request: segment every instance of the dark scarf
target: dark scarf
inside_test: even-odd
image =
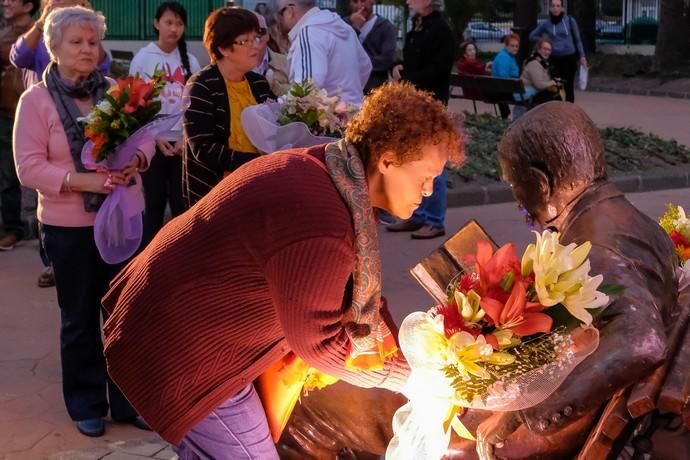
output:
[[[60,77],[56,63],[51,62],[43,73],[42,79],[54,102],[64,129],[70,149],[76,172],[88,172],[81,161],[81,152],[86,140],[84,136],[84,128],[78,119],[84,117],[74,100],[90,97],[96,105],[103,98],[110,85],[101,73],[97,70],[92,73],[83,81],[76,85],[71,85]],[[97,212],[107,195],[87,192],[82,192],[85,212]]]
[[[538,62],[548,71],[551,76],[551,66],[550,61],[549,61],[545,59],[536,51],[534,51],[525,62],[525,65],[532,61],[536,60]]]
[[[553,25],[557,25],[562,21],[565,16],[565,14],[564,12],[560,12],[562,13],[556,16],[549,14],[550,20],[550,21]]]
[[[378,225],[370,199],[365,168],[356,150],[344,139],[326,146],[325,153],[326,168],[342,198],[351,213],[355,231],[355,260],[353,279],[352,306],[344,314],[343,323],[351,343],[348,360],[348,367],[373,369],[382,367],[385,357],[396,351],[394,338],[380,316],[382,280],[378,238]]]

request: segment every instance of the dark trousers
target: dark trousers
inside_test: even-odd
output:
[[[577,54],[570,54],[572,55],[560,56],[554,56],[552,55],[550,59],[553,67],[554,74],[553,76],[564,80],[564,87],[566,95],[566,102],[574,102],[574,87],[575,75],[577,71],[579,59]]]
[[[4,116],[0,116],[0,192],[1,214],[5,234],[11,234],[21,240],[24,235],[24,227],[21,217],[22,197],[21,186],[16,173],[12,147],[12,138],[13,120]]]
[[[510,108],[508,104],[498,104],[499,111],[502,119],[508,119],[510,116],[511,112]]]
[[[446,195],[447,191],[446,176],[445,168],[443,173],[434,179],[433,186],[433,192],[431,196],[423,198],[421,205],[416,209],[411,218],[412,221],[438,228],[443,228],[446,214]]]
[[[163,225],[166,207],[169,203],[173,218],[186,211],[186,203],[182,194],[182,158],[178,156],[166,156],[157,150],[148,169],[142,173],[142,177],[145,200],[145,210],[143,218],[143,224],[142,249],[150,242]]]
[[[71,418],[76,421],[106,416],[110,407],[112,419],[127,420],[135,417],[136,413],[107,375],[101,336],[101,314],[105,322],[105,312],[101,307],[101,299],[108,289],[108,284],[121,266],[108,265],[101,258],[94,241],[93,227],[60,227],[41,225],[40,229],[47,253],[53,264],[58,302],[61,313],[61,323],[60,340],[63,394],[67,410]]]

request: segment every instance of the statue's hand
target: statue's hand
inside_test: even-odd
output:
[[[510,434],[511,434],[520,426],[520,421],[516,412],[497,412],[480,424],[477,430],[477,435],[476,448],[480,460],[495,460],[496,458],[494,451],[495,447],[501,447]]]

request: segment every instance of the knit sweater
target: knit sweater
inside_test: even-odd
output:
[[[274,153],[247,163],[225,179],[191,209],[165,226],[146,249],[118,275],[103,303],[112,314],[104,326],[106,359],[111,377],[142,417],[166,440],[175,444],[212,410],[259,376],[268,366],[292,350],[313,367],[355,385],[400,390],[410,370],[401,355],[387,362],[381,371],[354,372],[344,367],[349,342],[341,321],[349,297],[346,287],[353,271],[355,235],[350,214],[327,172],[301,150],[297,153]],[[323,162],[323,145],[308,151]]]

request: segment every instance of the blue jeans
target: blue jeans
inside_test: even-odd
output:
[[[262,404],[252,383],[215,409],[188,432],[183,439],[179,447],[179,460],[278,460],[279,456],[272,440]]]
[[[113,419],[123,421],[134,418],[136,413],[118,389],[108,378],[101,339],[101,314],[105,322],[105,311],[101,307],[101,299],[107,291],[110,282],[121,266],[110,265],[103,261],[96,247],[92,227],[59,227],[40,224],[40,233],[48,256],[53,263],[58,303],[61,315],[60,346],[63,394],[67,410],[71,418],[76,421],[102,417],[107,414],[109,408]]]
[[[12,234],[18,239],[22,239],[24,235],[24,225],[21,219],[22,195],[20,183],[17,177],[13,155],[12,144],[12,138],[13,120],[0,115],[0,193],[1,215],[5,234]]]
[[[421,204],[411,218],[412,221],[438,228],[444,227],[446,211],[446,172],[444,168],[443,173],[434,179],[433,188],[433,194],[429,197],[424,198]]]

